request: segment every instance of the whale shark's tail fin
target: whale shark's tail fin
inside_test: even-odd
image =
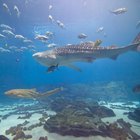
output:
[[[139,43],[140,43],[140,31],[137,36],[135,38],[132,43],[134,44]]]

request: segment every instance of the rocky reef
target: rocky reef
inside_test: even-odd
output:
[[[2,135],[0,135],[0,140],[10,140],[8,138]]]
[[[73,101],[64,102],[65,107],[62,108],[61,104],[62,100],[61,99],[60,104],[61,107],[56,107],[57,113],[55,116],[51,116],[46,122],[44,125],[44,129],[50,132],[51,133],[57,133],[64,136],[67,135],[78,137],[98,136],[99,135],[105,137],[110,137],[115,139],[116,140],[125,140],[130,139],[139,140],[140,136],[135,133],[131,130],[131,125],[123,120],[121,119],[113,123],[104,123],[101,118],[107,117],[111,117],[115,116],[114,112],[110,109],[106,107],[98,105],[97,103],[86,103],[82,101],[77,101],[71,102]],[[59,100],[58,99],[55,103],[55,104],[59,104]],[[52,106],[53,108],[53,103]]]
[[[80,136],[84,136],[97,135],[106,136],[106,134],[102,131],[99,129],[107,126],[106,125],[105,123],[101,121],[101,118],[107,117],[111,117],[115,116],[114,112],[110,109],[107,108],[103,106],[99,106],[98,103],[95,103],[91,104],[80,101],[75,102],[71,103],[71,101],[67,101],[67,103],[62,100],[59,100],[55,102],[55,104],[59,104],[58,102],[60,102],[60,106],[63,101],[65,105],[63,108],[58,107],[60,109],[56,109],[57,107],[55,108],[58,112],[58,110],[60,111],[54,116],[50,117],[50,119],[45,123],[44,127],[47,131],[52,132],[58,133],[62,135],[70,135],[78,137]],[[52,107],[54,106],[52,103]]]
[[[129,112],[128,114],[128,118],[135,121],[140,122],[140,108],[137,108],[133,111],[135,112]]]

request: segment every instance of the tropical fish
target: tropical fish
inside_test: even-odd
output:
[[[125,8],[118,8],[118,9],[111,11],[110,12],[116,15],[122,14],[127,12],[127,9]]]
[[[78,37],[79,39],[83,39],[87,38],[87,35],[83,33],[79,34]]]
[[[132,50],[135,51],[140,51],[140,32],[133,42],[133,44],[122,47],[112,46],[107,47],[103,47],[99,46],[101,42],[102,41],[98,40],[95,42],[87,42],[80,44],[67,46],[54,48],[55,49],[45,51],[43,52],[38,52],[34,54],[33,55],[34,58],[41,64],[49,67],[58,65],[59,66],[67,66],[72,68],[78,71],[81,71],[78,67],[72,64],[72,63],[77,62],[92,62],[97,59],[102,58],[110,58],[114,60],[116,60],[119,55]]]
[[[5,94],[6,95],[13,97],[23,98],[32,99],[38,99],[50,96],[51,95],[52,95],[61,91],[63,91],[63,89],[61,86],[60,88],[56,88],[52,90],[48,91],[45,91],[47,92],[40,94],[42,93],[37,92],[36,89],[14,89],[6,91]]]
[[[21,14],[18,7],[16,5],[14,6],[14,10],[16,13],[17,17],[20,17],[20,13]]]

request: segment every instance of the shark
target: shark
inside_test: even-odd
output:
[[[64,46],[63,47],[59,47],[49,50],[41,52],[34,53],[33,56],[34,59],[41,64],[48,67],[48,69],[54,68],[56,67],[56,68],[60,66],[66,66],[71,68],[77,71],[80,71],[81,73],[81,69],[75,65],[73,64],[76,62],[86,62],[91,63],[98,59],[105,58],[110,58],[114,60],[116,60],[117,59],[119,55],[123,54],[129,51],[140,51],[140,32],[135,38],[133,42],[129,45],[128,45],[121,47],[120,47],[113,45],[105,47],[101,47],[98,39],[96,42],[89,41],[91,42],[85,42],[80,44]],[[55,70],[53,69],[52,73]]]
[[[31,99],[35,99],[36,100],[50,96],[59,92],[63,91],[63,87],[58,87],[60,88],[56,88],[52,90],[47,91],[41,94],[38,92],[37,91],[34,87],[34,89],[12,89],[5,92],[5,95],[12,97],[20,98]]]

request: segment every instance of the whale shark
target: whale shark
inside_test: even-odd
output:
[[[63,46],[64,47],[59,47],[49,50],[41,52],[36,52],[38,53],[33,54],[33,58],[41,64],[48,67],[48,69],[53,68],[60,66],[66,66],[78,71],[80,71],[82,70],[72,63],[79,62],[86,62],[90,63],[98,59],[105,58],[110,58],[114,60],[116,60],[118,56],[129,51],[140,51],[140,33],[139,33],[131,44],[121,47],[115,46],[113,45],[105,47],[101,47],[99,43],[97,46],[97,41],[95,42],[89,41],[91,42],[85,42],[80,44]],[[54,72],[54,69],[53,70]]]

